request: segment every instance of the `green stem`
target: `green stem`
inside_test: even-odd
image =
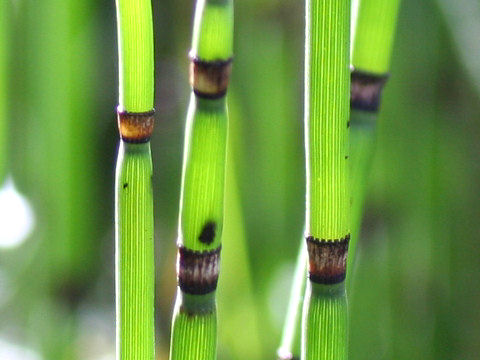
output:
[[[359,9],[355,34],[353,61],[355,68],[368,72],[378,69],[388,69],[391,53],[396,22],[400,0],[361,0]],[[360,232],[364,200],[366,193],[369,172],[375,146],[375,134],[377,111],[367,111],[353,107],[350,116],[350,147],[351,161],[350,165],[352,202],[351,217],[351,240],[349,246],[349,252],[347,270],[347,288],[351,287],[353,276],[356,245]],[[283,353],[290,353],[293,358],[298,357],[300,352],[294,341],[285,341],[285,335],[282,344]],[[284,334],[295,334],[290,336],[298,336],[300,328],[292,329],[296,324],[288,319],[296,317],[289,312],[285,325]],[[292,294],[296,294],[299,290],[304,288],[305,284],[300,281],[295,281],[293,285],[297,290],[292,289]],[[303,268],[304,273],[307,266],[307,260],[299,258],[297,265],[297,270]],[[295,304],[298,300],[297,296],[291,295],[289,309],[295,308]],[[369,74],[384,77],[383,72]]]
[[[146,112],[152,110],[154,98],[154,58],[153,35],[153,24],[151,2],[150,0],[116,0],[119,61],[119,110],[131,112]]]
[[[390,61],[393,45],[394,36],[400,2],[402,0],[360,0],[357,16],[356,27],[354,34],[352,58],[352,64],[355,68],[363,71],[382,75],[388,72],[390,67]]]
[[[226,153],[228,122],[226,96],[233,52],[233,0],[198,0],[196,5],[192,48],[190,52],[190,81],[192,92],[187,118],[184,149],[182,189],[180,204],[177,272],[179,284],[172,326],[172,335],[170,353],[170,360],[191,360],[216,359],[217,323],[215,292],[217,286],[224,215],[224,196]]]
[[[307,163],[307,201],[306,228],[307,234],[319,239],[327,239],[331,240],[343,238],[349,233],[348,151],[347,132],[347,125],[349,114],[349,48],[350,0],[307,0],[306,70],[305,81],[305,131]]]
[[[116,268],[117,278],[116,282],[117,304],[117,359],[154,359],[154,270],[153,237],[153,215],[152,166],[149,143],[141,144],[131,144],[121,141],[117,163],[116,186],[116,223],[117,227],[116,240]]]
[[[154,245],[153,236],[154,228],[152,178],[152,165],[150,145],[150,137],[153,131],[154,71],[153,38],[153,20],[150,0],[117,0],[117,12],[119,52],[119,94],[118,121],[121,140],[117,163],[116,182],[116,285],[117,329],[117,359],[125,360],[138,359],[153,360],[155,356],[154,304]]]
[[[352,74],[352,94],[357,89],[358,96],[352,95],[355,99],[351,104],[351,127],[352,191],[352,239],[349,249],[348,274],[347,278],[348,284],[347,289],[352,286],[356,246],[360,233],[365,195],[367,190],[368,176],[375,147],[376,132],[375,131],[381,99],[382,88],[386,80],[386,76],[389,70],[400,0],[361,0],[359,6],[353,44],[352,63],[354,70]],[[361,87],[356,87],[354,83],[365,84],[364,80],[358,80],[358,73],[368,75],[367,87],[377,86],[377,92],[375,96],[367,99],[361,95]],[[366,87],[366,93],[371,94]]]
[[[307,0],[306,33],[305,112],[305,127],[307,178],[306,234],[309,259],[309,277],[304,305],[301,358],[308,360],[331,359],[346,359],[347,351],[346,318],[347,312],[344,284],[348,246],[350,235],[350,210],[348,146],[349,95],[350,87],[349,64],[350,0]]]
[[[303,316],[304,328],[302,353],[306,355],[305,359],[318,359],[343,360],[348,358],[347,339],[348,335],[347,320],[347,304],[345,288],[345,284],[341,283],[336,285],[322,285],[309,282],[307,287],[305,307],[305,311]]]

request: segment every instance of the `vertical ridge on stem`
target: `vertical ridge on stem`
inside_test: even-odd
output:
[[[222,236],[224,217],[224,197],[228,119],[226,96],[231,69],[233,52],[233,0],[197,0],[194,21],[192,47],[189,53],[190,65],[190,84],[192,88],[186,123],[177,247],[177,276],[178,282],[176,303],[172,323],[172,334],[170,352],[170,360],[212,360],[216,359],[217,337],[216,290],[219,274]]]

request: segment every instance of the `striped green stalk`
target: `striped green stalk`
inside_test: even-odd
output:
[[[400,0],[359,0],[359,5],[356,20],[356,27],[354,30],[352,60],[352,65],[356,68],[368,73],[384,75],[389,72],[391,55],[393,47],[393,43],[399,8]]]
[[[349,66],[350,0],[307,0],[306,22],[305,87],[305,128],[307,183],[306,229],[307,247],[309,258],[309,278],[304,302],[301,358],[307,360],[333,359],[338,360],[347,359],[347,311],[344,281],[346,273],[346,262],[350,232],[350,210],[348,146],[349,93],[350,85]]]
[[[228,122],[226,100],[226,94],[233,52],[233,0],[198,0],[196,5],[192,45],[190,53],[190,80],[192,91],[187,118],[184,150],[182,188],[179,222],[177,271],[178,281],[177,299],[173,316],[170,360],[199,360],[216,358],[217,331],[216,304],[215,295],[217,286],[223,224],[226,147]]]
[[[150,0],[117,0],[117,14],[119,59],[120,60],[118,122],[121,139],[117,162],[116,181],[116,314],[117,320],[116,343],[117,359],[122,360],[145,359],[153,360],[155,355],[154,308],[154,268],[152,166],[150,143],[150,137],[153,129],[154,73],[153,34],[152,12]]]
[[[353,46],[353,63],[355,68],[363,70],[359,63],[364,65],[365,72],[375,74],[374,69],[389,68],[390,59],[396,21],[400,0],[361,0],[358,15]],[[350,174],[352,200],[351,219],[351,241],[349,245],[349,253],[347,271],[347,288],[351,287],[355,246],[359,236],[363,206],[371,160],[375,146],[375,132],[377,112],[357,109],[352,103],[350,117],[350,153],[351,157]],[[301,327],[288,319],[296,316],[289,313],[285,323],[284,334],[280,348],[282,356],[279,358],[298,358],[300,353],[299,340]],[[297,281],[295,277],[290,301],[289,310],[294,309],[299,300],[297,294],[300,288],[304,289],[305,285],[302,281]],[[305,273],[306,259],[301,264],[297,262],[297,273],[301,267]],[[385,74],[378,73],[383,79]],[[372,21],[373,17],[381,21]],[[369,51],[364,51],[364,47],[369,48]],[[358,59],[354,57],[359,53]],[[372,6],[373,2],[377,6]]]
[[[339,360],[348,358],[348,353],[347,302],[344,282],[333,285],[327,285],[315,283],[310,281],[307,285],[307,289],[305,297],[305,306],[303,335],[304,341],[302,351],[302,359],[324,359]]]
[[[9,29],[8,20],[11,15],[9,1],[3,0],[0,3],[0,186],[4,183],[7,169],[7,125],[8,111],[7,102],[8,76],[8,71],[7,67],[8,59]]]
[[[351,140],[352,202],[352,240],[349,247],[348,274],[352,273],[354,269],[355,251],[360,233],[364,201],[375,144],[376,125],[381,98],[381,91],[387,79],[388,75],[400,0],[360,0],[354,34],[352,60],[352,94],[350,123],[351,131]],[[353,280],[353,276],[347,276],[348,288]]]

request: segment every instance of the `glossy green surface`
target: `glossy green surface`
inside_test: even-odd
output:
[[[192,45],[192,49],[190,55],[205,60],[226,60],[233,56],[233,0],[198,0],[196,7]]]
[[[154,96],[154,54],[152,8],[151,0],[116,0],[117,10],[117,23],[119,63],[119,110],[131,112],[146,112],[153,110]]]
[[[353,43],[352,64],[356,69],[367,72],[378,74],[384,74],[388,72],[390,68],[390,61],[393,44],[398,12],[400,3],[400,0],[360,0],[359,5]]]
[[[154,360],[154,278],[153,209],[152,174],[152,166],[150,150],[150,144],[129,144],[122,141],[120,146],[117,165],[116,184],[116,263],[117,349],[117,360]]]
[[[215,299],[215,292],[205,295],[191,295],[183,294],[179,291],[177,298],[173,317],[172,332],[172,341],[170,351],[170,360],[212,360],[216,359],[217,347],[217,319]]]
[[[302,345],[302,353],[301,358],[305,360],[346,360],[348,356],[347,338],[348,336],[347,317],[348,319],[346,294],[344,284],[322,286],[321,285],[309,283],[307,286],[303,318],[304,324],[304,341]]]
[[[307,165],[307,197],[306,234],[321,239],[342,239],[350,232],[349,217],[348,156],[347,123],[349,116],[349,97],[350,91],[349,56],[350,0],[308,0],[307,4],[305,94],[305,129]]]
[[[184,149],[184,164],[181,201],[179,233],[179,243],[192,250],[211,250],[220,247],[223,224],[224,200],[225,167],[227,131],[227,112],[225,98],[217,100],[200,99],[192,94],[187,117],[187,124]],[[200,237],[207,224],[214,224],[214,238],[203,242]]]

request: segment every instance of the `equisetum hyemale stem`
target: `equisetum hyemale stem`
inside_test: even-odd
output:
[[[154,306],[154,266],[152,165],[150,145],[154,119],[154,65],[153,42],[153,20],[150,0],[116,0],[117,14],[119,61],[119,91],[118,126],[121,139],[117,163],[116,178],[116,320],[116,356],[118,360],[153,360],[155,355]]]
[[[350,120],[351,138],[352,204],[352,238],[348,263],[349,274],[353,271],[356,245],[359,237],[364,199],[366,192],[368,176],[375,147],[375,131],[382,91],[388,77],[396,23],[400,0],[360,0],[353,44],[351,82],[351,115]],[[353,277],[349,275],[347,279],[347,287],[350,287]]]
[[[339,359],[347,359],[347,312],[345,287],[346,265],[350,235],[350,217],[348,125],[350,84],[349,67],[350,0],[307,0],[306,22],[305,87],[305,127],[307,186],[306,227],[306,239],[309,262],[307,288],[303,313],[303,326],[301,358],[306,360]]]
[[[196,4],[192,48],[189,55],[190,63],[190,83],[192,91],[187,118],[183,166],[182,189],[179,220],[177,266],[178,287],[176,303],[173,316],[170,360],[199,360],[216,358],[217,330],[216,307],[215,295],[219,273],[219,268],[223,222],[226,148],[228,119],[227,115],[226,96],[233,55],[233,0],[198,0]]]
[[[371,160],[374,148],[376,120],[381,100],[381,93],[387,79],[396,22],[400,0],[360,0],[360,4],[353,46],[353,64],[351,76],[351,93],[350,134],[350,172],[352,201],[351,220],[351,241],[349,245],[349,251],[347,271],[347,288],[351,287],[355,245],[359,236],[363,203]],[[298,340],[301,331],[298,322],[290,320],[298,317],[294,311],[299,309],[303,298],[296,295],[305,288],[305,283],[294,279],[287,318],[285,322],[284,334],[279,352],[279,359],[294,359],[300,357],[300,348]],[[307,267],[307,259],[300,256],[297,262],[296,275],[301,271],[305,272]]]

